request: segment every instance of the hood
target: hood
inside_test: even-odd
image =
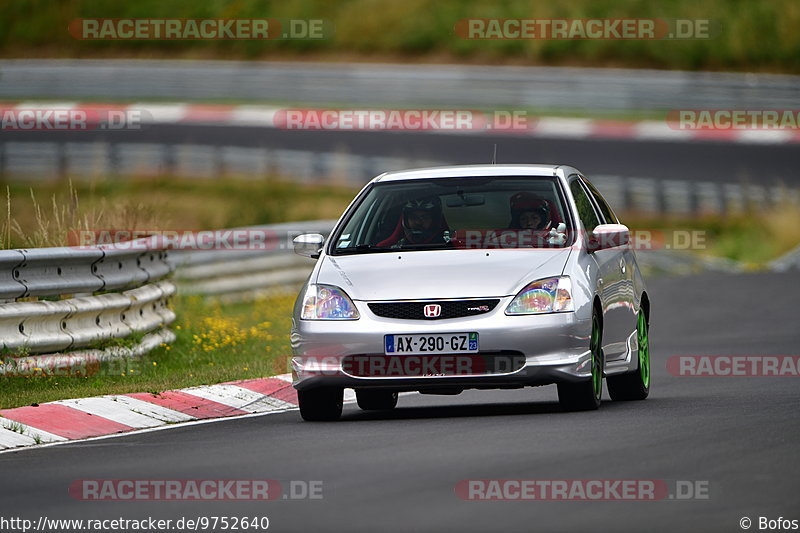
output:
[[[352,299],[372,301],[379,300],[468,298],[496,297],[514,295],[528,282],[541,278],[560,275],[563,270],[571,249],[490,250],[452,250],[374,253],[330,257],[323,256],[316,283],[334,285],[344,289]]]

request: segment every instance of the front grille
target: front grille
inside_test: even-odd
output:
[[[456,300],[434,301],[422,301],[369,303],[368,306],[373,313],[380,317],[409,320],[434,320],[456,318],[480,315],[491,311],[499,304],[499,299],[484,299],[482,300]],[[438,305],[442,307],[439,316],[433,317],[425,316],[425,307],[431,305]]]

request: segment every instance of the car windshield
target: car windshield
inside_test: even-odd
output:
[[[334,235],[331,254],[338,255],[406,250],[520,248],[565,247],[568,243],[570,221],[558,181],[551,177],[470,177],[380,182],[373,185],[354,208],[340,230]]]

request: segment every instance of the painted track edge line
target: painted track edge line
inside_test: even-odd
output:
[[[37,445],[16,447],[0,450],[0,455],[4,454],[71,444],[115,438],[123,437],[159,431],[217,422],[286,413],[295,410],[299,411],[299,407],[284,409],[258,413],[251,413],[215,418],[202,419],[158,426],[147,428],[136,429],[129,431],[79,439],[73,439],[54,442],[44,443]]]

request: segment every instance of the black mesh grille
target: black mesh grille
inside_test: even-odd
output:
[[[499,299],[487,299],[483,300],[464,300],[397,302],[385,303],[369,303],[368,305],[372,312],[381,317],[410,320],[435,320],[473,316],[486,313],[494,309],[498,303]],[[433,304],[441,306],[441,314],[436,317],[425,317],[425,306]]]

